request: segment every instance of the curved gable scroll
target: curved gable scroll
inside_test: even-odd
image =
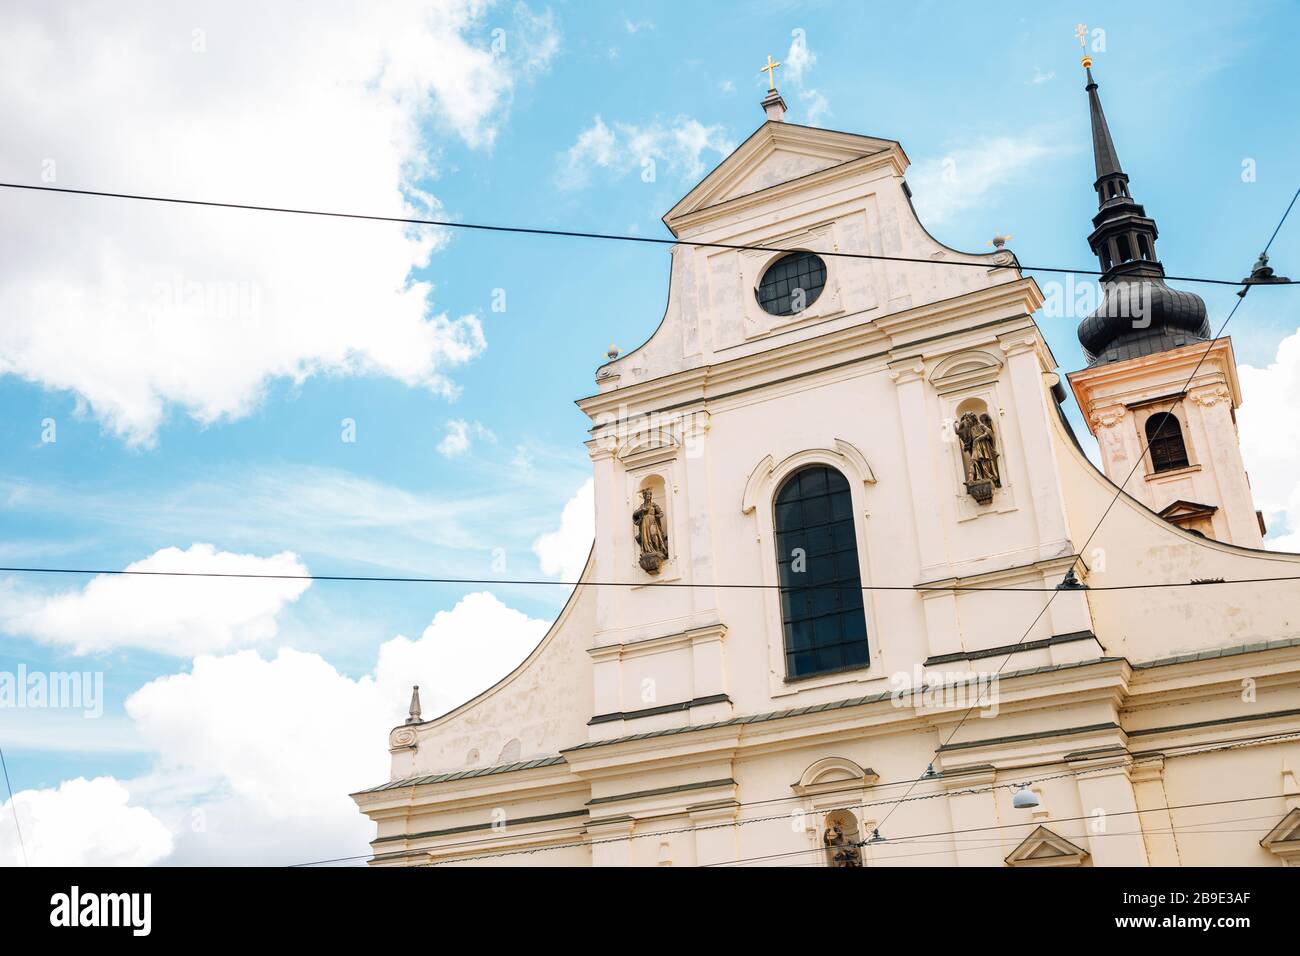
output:
[[[770,495],[772,487],[797,470],[807,465],[817,463],[833,465],[850,478],[866,484],[876,484],[874,472],[862,452],[845,440],[835,438],[834,449],[821,448],[807,449],[790,455],[778,464],[771,455],[765,456],[750,474],[743,491],[741,509],[744,514],[752,513],[760,500],[766,500]]]

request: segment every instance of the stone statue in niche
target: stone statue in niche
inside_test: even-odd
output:
[[[954,429],[961,441],[965,471],[965,486],[968,493],[980,504],[988,504],[992,500],[994,489],[1001,486],[993,423],[989,415],[966,411],[954,425]]]
[[[652,489],[646,488],[641,490],[641,504],[633,513],[634,536],[640,552],[638,564],[643,570],[651,574],[657,574],[663,564],[669,559],[668,542],[664,512],[653,500]]]
[[[823,836],[824,843],[830,853],[831,861],[831,866],[839,868],[853,868],[862,866],[861,852],[857,845],[848,840],[839,822],[835,819],[831,819]]]

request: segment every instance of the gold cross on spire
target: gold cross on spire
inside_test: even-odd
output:
[[[761,71],[766,71],[769,75],[769,90],[775,90],[774,75],[774,70],[783,65],[779,62],[774,62],[770,54],[767,54],[767,62],[765,66],[761,68]]]

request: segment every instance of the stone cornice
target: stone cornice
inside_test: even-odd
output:
[[[1087,414],[1094,408],[1109,407],[1115,404],[1139,406],[1149,399],[1148,392],[1159,381],[1165,388],[1181,389],[1195,370],[1195,376],[1186,390],[1188,395],[1208,389],[1219,400],[1230,399],[1232,408],[1239,407],[1242,399],[1234,352],[1230,337],[1222,337],[1211,344],[1197,343],[1120,362],[1114,362],[1072,372],[1067,377],[1079,406]],[[1089,415],[1090,427],[1095,424]]]
[[[658,654],[677,649],[692,647],[699,644],[722,641],[726,634],[726,626],[720,622],[635,641],[597,645],[586,651],[596,663],[614,660],[631,660],[642,656]]]
[[[600,427],[634,416],[663,414],[757,388],[777,386],[797,377],[831,373],[851,364],[909,360],[898,352],[915,353],[918,347],[982,329],[1001,336],[1022,328],[1041,338],[1030,316],[1041,302],[1041,293],[1032,279],[1019,279],[865,321],[817,336],[803,338],[710,365],[705,365],[579,399],[576,404]]]
[[[1071,567],[1078,567],[1081,573],[1081,580],[1086,581],[1089,568],[1084,559],[1063,543],[1063,553],[1024,564],[1020,564],[934,579],[925,579],[915,582],[915,587],[925,589],[918,592],[923,599],[939,594],[946,595],[961,588],[990,587],[1011,587],[1019,584],[1041,586],[1042,578],[1051,575],[1061,576]]]

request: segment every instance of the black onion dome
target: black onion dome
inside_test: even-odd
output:
[[[1077,334],[1090,366],[1145,356],[1199,342],[1208,342],[1212,335],[1204,300],[1197,294],[1172,288],[1158,277],[1103,282],[1104,297],[1101,305],[1080,323]]]

